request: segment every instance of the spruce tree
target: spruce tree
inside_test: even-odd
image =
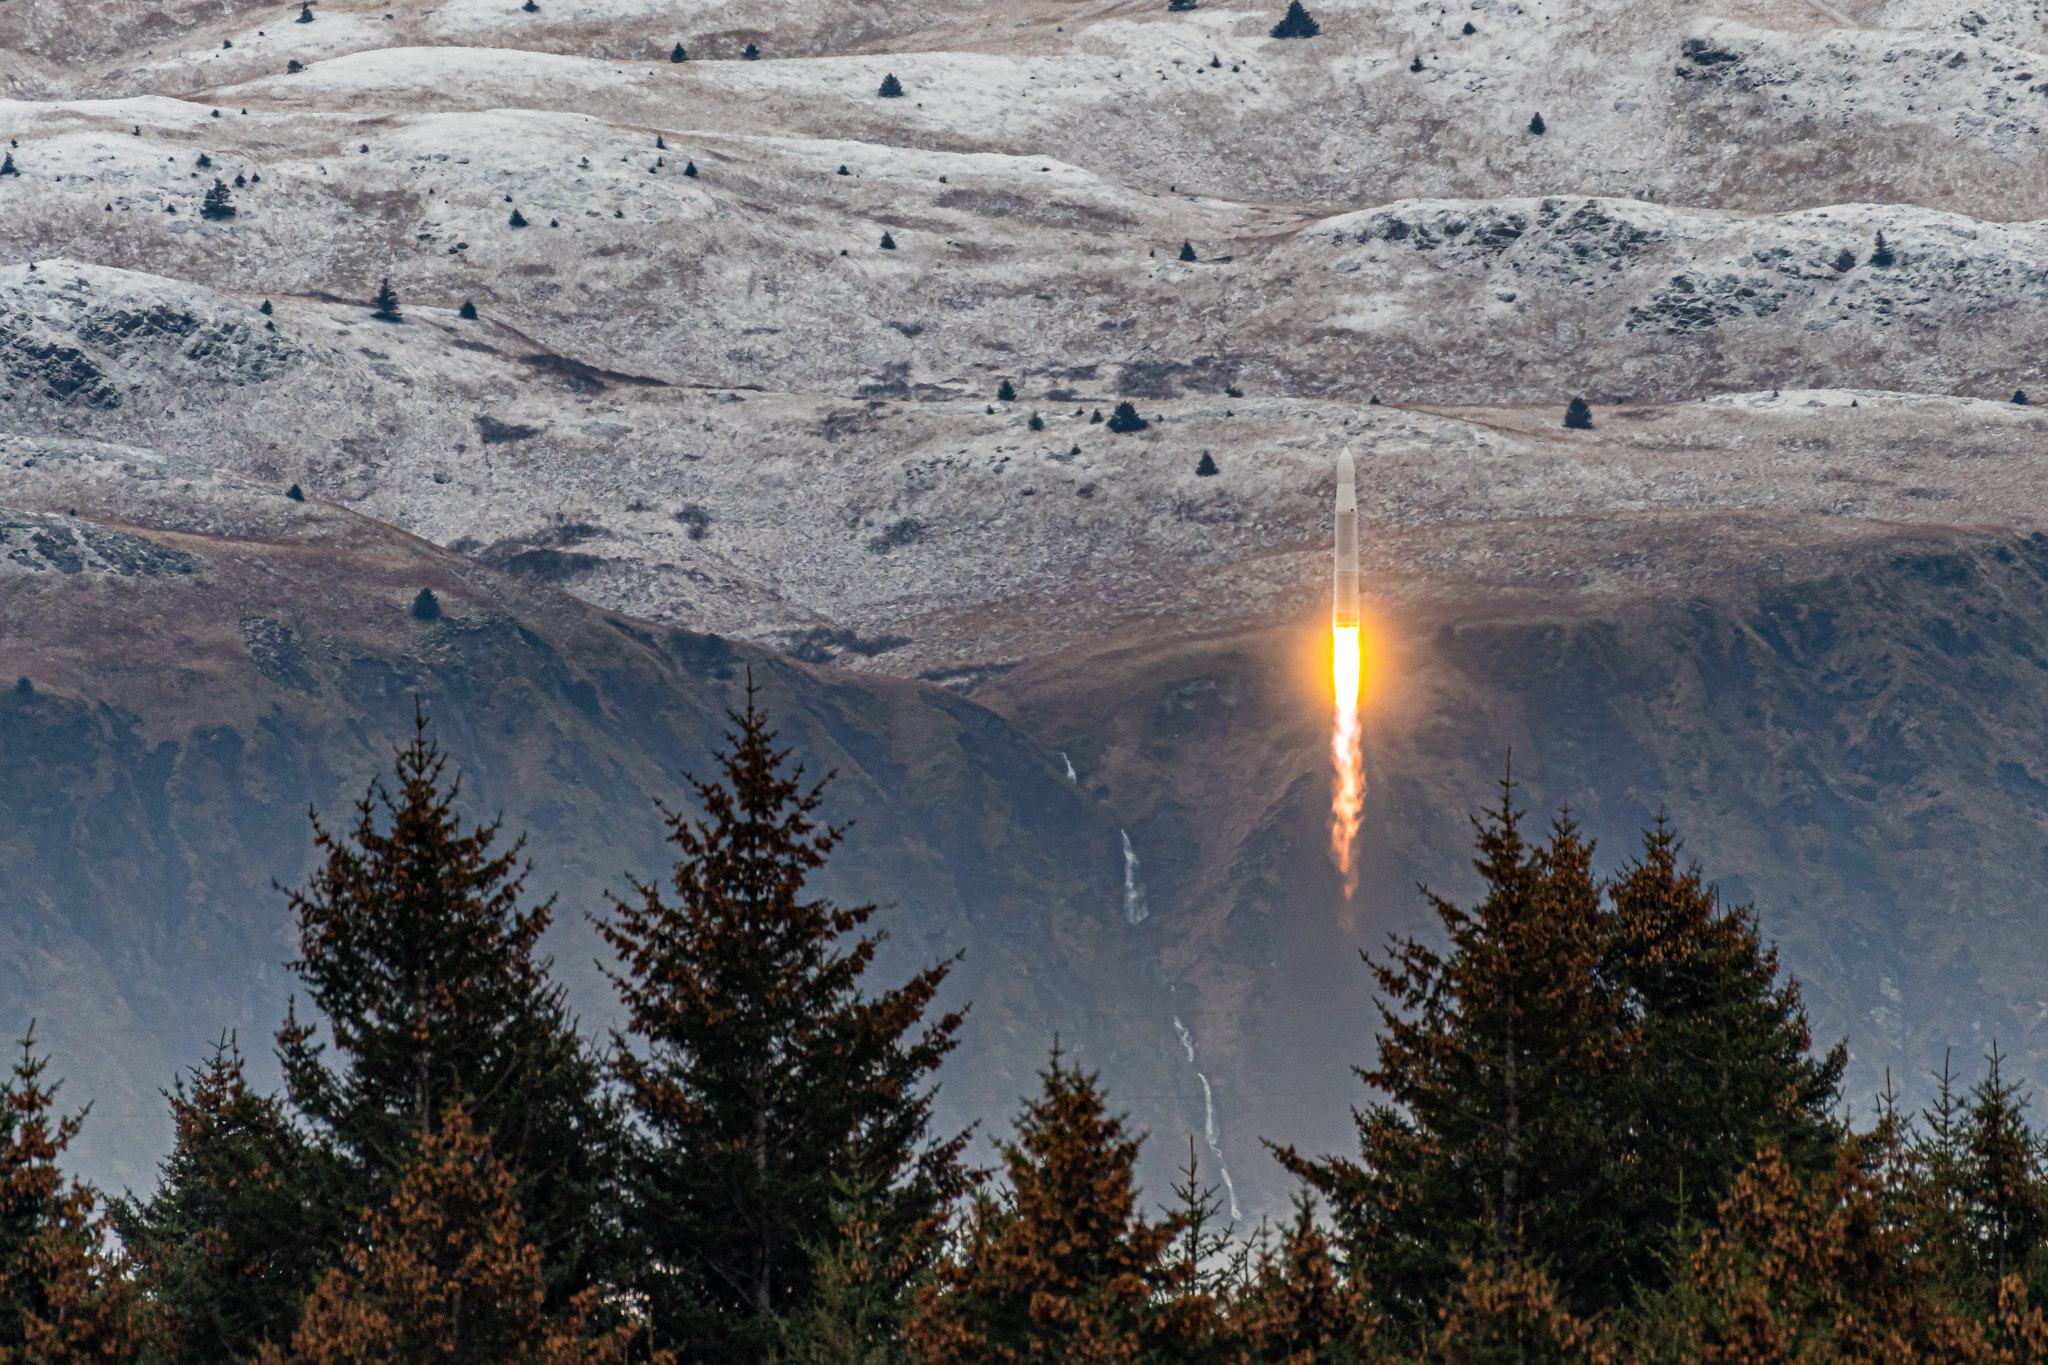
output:
[[[446,761],[416,707],[415,736],[394,758],[395,793],[374,778],[345,834],[313,822],[320,867],[289,902],[298,924],[301,957],[289,965],[322,1017],[333,1057],[292,1003],[277,1042],[291,1100],[338,1162],[331,1207],[355,1210],[388,1197],[404,1162],[435,1133],[442,1109],[462,1102],[519,1182],[521,1204],[557,1295],[580,1289],[598,1274],[605,1245],[613,1121],[598,1093],[600,1074],[537,947],[553,916],[552,902],[528,903],[520,841],[499,853],[500,822],[466,827],[454,808],[463,784],[445,777]]]
[[[2011,400],[2014,405],[2028,405],[2028,401],[2027,396],[2024,390],[2016,390]]]
[[[698,172],[693,160],[687,160],[683,173],[684,176],[690,178],[697,178]]]
[[[891,73],[886,75],[879,88],[879,98],[901,98],[905,93],[900,81]]]
[[[1208,477],[1215,476],[1219,473],[1219,469],[1209,452],[1204,451],[1199,459],[1195,472],[1198,477]]]
[[[1547,126],[1540,112],[1534,113],[1528,127],[1528,131],[1532,134],[1541,136],[1547,132]]]
[[[295,21],[302,24],[308,24],[315,21],[308,0],[302,0],[302,6],[301,13]]]
[[[478,314],[473,301],[465,299],[458,312],[458,317],[464,320],[477,320]]]
[[[1574,397],[1569,401],[1563,423],[1567,429],[1582,430],[1590,430],[1593,426],[1589,404],[1581,397]]]
[[[147,1325],[131,1279],[107,1248],[108,1221],[96,1213],[96,1196],[90,1188],[64,1178],[57,1161],[80,1130],[81,1117],[54,1115],[57,1087],[42,1081],[48,1058],[35,1055],[32,1027],[9,1077],[0,1083],[0,1362],[11,1365],[57,1365],[61,1362],[125,1365],[147,1340]]]
[[[1246,1365],[1362,1365],[1369,1357],[1376,1330],[1363,1290],[1345,1273],[1341,1252],[1320,1224],[1312,1197],[1299,1195],[1293,1220],[1281,1233],[1277,1250],[1268,1245],[1261,1248],[1255,1271],[1233,1306],[1234,1332],[1243,1343]]]
[[[860,932],[876,909],[806,898],[806,883],[843,838],[843,830],[817,820],[824,783],[810,786],[775,743],[750,678],[745,711],[732,714],[720,781],[689,779],[703,816],[668,813],[669,838],[679,854],[666,888],[638,882],[599,927],[623,964],[614,980],[627,1011],[626,1036],[617,1037],[614,1066],[644,1137],[627,1170],[639,1289],[652,1305],[656,1339],[693,1361],[757,1361],[778,1334],[778,1320],[812,1304],[815,1241],[831,1228],[835,1196],[846,1187],[870,1191],[873,1234],[886,1249],[914,1245],[966,1184],[958,1159],[966,1136],[931,1139],[929,1077],[956,1042],[961,1015],[925,1018],[951,964],[933,965],[894,989],[869,994],[862,988],[882,935]]]
[[[1285,16],[1271,29],[1271,36],[1277,39],[1306,38],[1317,36],[1321,27],[1310,15],[1300,0],[1290,0]]]
[[[4,154],[4,157],[0,157],[0,175],[10,175],[19,177],[19,171],[15,164],[10,151]]]
[[[1869,262],[1872,266],[1883,268],[1889,267],[1894,264],[1895,258],[1885,240],[1883,233],[1879,231],[1876,235],[1873,253]]]
[[[374,299],[372,317],[380,321],[393,322],[403,322],[398,296],[386,277],[381,282]]]
[[[115,1226],[136,1267],[138,1282],[161,1312],[164,1357],[181,1365],[241,1365],[266,1344],[286,1344],[299,1320],[302,1300],[340,1245],[341,1228],[318,1196],[323,1156],[306,1141],[278,1099],[250,1090],[234,1040],[224,1037],[206,1064],[177,1079],[169,1095],[176,1137],[155,1193],[147,1202],[118,1201],[112,1210]]]
[[[671,52],[669,59],[672,63],[680,64],[688,60],[686,51],[681,43],[677,42]]]
[[[216,178],[204,198],[201,213],[204,218],[217,221],[232,220],[236,215],[229,189],[220,178]]]
[[[523,228],[529,224],[521,212],[515,206],[508,219],[508,225],[513,228]]]
[[[1184,240],[1178,255],[1178,259],[1183,262],[1194,262],[1198,259],[1195,251],[1190,242]]]
[[[978,1365],[986,1361],[1164,1361],[1172,1339],[1155,1299],[1167,1279],[1166,1255],[1184,1223],[1177,1215],[1155,1223],[1138,1213],[1133,1171],[1142,1138],[1127,1135],[1122,1119],[1108,1114],[1095,1076],[1065,1066],[1056,1048],[1039,1095],[1019,1115],[1015,1138],[998,1145],[1005,1179],[1000,1192],[975,1194],[952,1255],[940,1264],[934,1284],[920,1291],[910,1339],[924,1365]]]
[[[1133,404],[1128,401],[1122,401],[1117,404],[1107,424],[1109,430],[1118,433],[1129,433],[1143,430],[1150,426],[1148,422],[1139,416]]]
[[[458,1105],[441,1113],[431,1134],[408,1162],[387,1203],[371,1213],[363,1235],[313,1291],[288,1348],[268,1342],[257,1357],[257,1365],[602,1365],[622,1365],[638,1327],[592,1328],[600,1291],[585,1288],[559,1310],[550,1313],[541,1254],[524,1236],[514,1178]],[[656,1351],[649,1365],[668,1365],[673,1357]]]
[[[759,60],[760,54],[757,46],[752,43],[748,43],[742,54],[744,60],[752,61]]]
[[[896,249],[896,244],[891,234],[885,230],[881,238],[879,246],[881,250],[892,251]]]
[[[1008,403],[1014,401],[1016,396],[1012,383],[1006,378],[1000,382],[996,396],[998,401]]]

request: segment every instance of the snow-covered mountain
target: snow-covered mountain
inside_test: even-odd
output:
[[[1314,5],[1317,37],[1272,39],[1278,8],[1239,3],[816,4],[814,0],[339,0],[310,4],[17,0],[0,8],[0,497],[14,604],[0,664],[188,747],[208,728],[257,733],[259,692],[178,693],[174,636],[152,637],[149,669],[109,670],[59,637],[72,600],[134,609],[119,557],[176,532],[241,547],[281,533],[266,516],[370,517],[540,596],[562,591],[634,629],[712,634],[793,654],[833,685],[965,692],[1073,781],[1102,834],[1103,923],[1144,965],[1125,1014],[1095,998],[1088,1024],[1155,1130],[1223,1124],[1248,1201],[1278,1200],[1250,1136],[1341,1139],[1345,1073],[1368,1039],[1362,984],[1324,967],[1413,914],[1412,878],[1459,879],[1463,820],[1512,741],[1534,796],[1589,808],[1610,840],[1663,805],[1786,942],[1827,1035],[1850,1035],[1862,1082],[1994,1034],[2031,1058],[2040,957],[2026,916],[2041,825],[2030,727],[2001,709],[2032,697],[2048,424],[2017,396],[2048,393],[2039,337],[2048,318],[2048,14],[2016,0],[1534,0]],[[1314,676],[1333,459],[1358,455],[1370,585],[1384,632],[1367,900],[1341,915],[1316,840],[1325,762]],[[1062,982],[1110,992],[1094,938],[983,928]],[[1077,1015],[1068,988],[991,998],[991,1036],[1032,1041]],[[200,898],[251,925],[276,912],[259,883]],[[1129,926],[1118,897],[1127,837],[1153,914]],[[350,723],[335,680],[303,713],[312,729]],[[611,733],[639,713],[604,702],[563,722]],[[17,952],[0,1010],[43,999]],[[279,637],[225,638],[263,678]],[[1098,419],[1128,399],[1149,425],[1117,435]],[[908,731],[860,754],[884,767],[915,748]],[[1570,396],[1594,403],[1592,431],[1561,428]],[[1010,1076],[1028,1048],[971,1055]],[[371,315],[386,280],[401,316]]]

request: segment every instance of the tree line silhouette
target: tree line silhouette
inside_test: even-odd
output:
[[[776,743],[750,684],[712,781],[691,781],[700,815],[666,813],[675,866],[597,915],[624,1021],[601,1048],[582,1035],[538,946],[556,908],[527,894],[520,842],[456,815],[461,786],[417,711],[415,735],[338,831],[314,820],[318,869],[288,900],[300,934],[296,998],[277,1037],[285,1093],[258,1093],[230,1036],[168,1091],[176,1140],[150,1196],[106,1199],[60,1170],[81,1118],[61,1115],[31,1032],[0,1095],[0,1365],[404,1365],[790,1362],[800,1365],[964,1365],[1058,1361],[1210,1365],[1873,1362],[2048,1362],[2048,1174],[2025,1094],[1995,1049],[1967,1089],[1945,1067],[1933,1106],[1908,1117],[1885,1095],[1865,1132],[1841,1117],[1842,1046],[1815,1054],[1800,997],[1748,909],[1725,906],[1661,820],[1617,875],[1594,874],[1591,845],[1566,817],[1532,838],[1504,780],[1499,807],[1476,821],[1477,902],[1430,897],[1440,936],[1396,939],[1366,961],[1381,1018],[1354,1155],[1273,1154],[1301,1183],[1292,1218],[1248,1233],[1222,1225],[1192,1150],[1171,1200],[1148,1209],[1133,1175],[1142,1141],[1058,1047],[987,1172],[968,1164],[968,1134],[933,1131],[933,1073],[956,1043],[962,1015],[934,1010],[950,961],[873,990],[874,906],[843,907],[805,893],[844,833],[818,818],[822,792]]]

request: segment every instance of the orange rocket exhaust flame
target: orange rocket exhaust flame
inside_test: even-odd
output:
[[[1333,677],[1335,704],[1331,749],[1335,773],[1331,817],[1331,857],[1343,879],[1345,900],[1349,902],[1355,893],[1359,879],[1355,848],[1361,820],[1365,785],[1358,701],[1362,674],[1360,631],[1358,625],[1333,627]]]
[[[1359,881],[1355,850],[1365,788],[1358,703],[1362,676],[1355,467],[1348,447],[1339,455],[1334,513],[1334,580],[1332,608],[1334,720],[1331,745],[1335,774],[1331,822],[1331,855],[1343,879],[1346,903],[1351,901]]]

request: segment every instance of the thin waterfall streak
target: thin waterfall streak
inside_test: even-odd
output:
[[[1179,1041],[1186,1052],[1188,1063],[1193,1064],[1195,1060],[1195,1046],[1192,1034],[1184,1025],[1178,1016],[1174,1016],[1172,1022]]]
[[[1149,909],[1144,889],[1139,879],[1139,861],[1126,831],[1120,830],[1125,867],[1124,888],[1124,906],[1127,922],[1133,925],[1141,923],[1149,917]]]
[[[1228,1195],[1230,1215],[1233,1222],[1241,1220],[1241,1214],[1236,1192],[1220,1147],[1220,1129],[1216,1118],[1213,1092],[1210,1082],[1204,1073],[1198,1072],[1198,1078],[1203,1086],[1205,1101],[1204,1140],[1217,1161],[1220,1175]]]
[[[1069,757],[1065,752],[1061,751],[1060,755],[1064,767],[1065,775],[1070,784],[1078,784],[1078,777]]]

